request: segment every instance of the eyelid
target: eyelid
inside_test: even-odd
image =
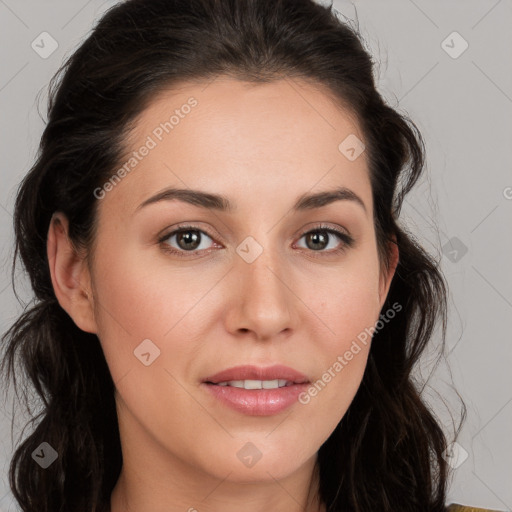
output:
[[[302,231],[300,235],[299,240],[303,238],[306,235],[312,232],[323,231],[327,232],[331,235],[334,234],[340,241],[341,247],[337,249],[332,249],[328,251],[315,251],[302,248],[300,249],[307,251],[312,257],[317,258],[340,255],[350,248],[354,246],[355,240],[353,236],[344,228],[338,226],[334,226],[321,222],[320,224],[316,224]]]
[[[211,238],[222,238],[219,233],[211,234],[208,229],[202,227],[192,221],[193,222],[187,223],[181,223],[174,226],[168,230],[168,228],[164,229],[157,237],[159,241],[165,240],[178,232],[187,230],[194,231],[198,231],[207,235]]]
[[[340,240],[341,248],[336,249],[332,249],[328,251],[316,251],[300,248],[301,250],[313,253],[314,257],[324,257],[330,255],[338,255],[354,245],[355,240],[345,228],[336,227],[323,223],[315,224],[308,228],[300,231],[299,240],[309,233],[319,231],[324,231],[336,236]],[[192,258],[198,254],[206,252],[207,253],[211,252],[211,249],[207,249],[190,251],[179,250],[167,247],[169,245],[164,243],[166,240],[180,232],[187,231],[197,231],[206,235],[216,243],[216,238],[221,238],[219,234],[212,235],[209,230],[190,223],[182,223],[172,227],[170,231],[164,230],[164,234],[158,236],[158,244],[165,245],[164,250],[178,256],[188,257]]]
[[[182,223],[172,227],[171,231],[164,230],[162,235],[158,235],[158,243],[163,246],[163,250],[174,255],[192,258],[201,252],[211,252],[212,249],[197,251],[198,250],[190,251],[185,251],[167,247],[170,244],[165,244],[166,240],[180,232],[191,231],[197,231],[206,235],[213,240],[215,244],[217,243],[215,239],[217,238],[221,238],[220,235],[213,235],[206,229],[191,223]]]

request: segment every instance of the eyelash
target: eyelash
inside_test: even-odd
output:
[[[322,224],[301,234],[300,239],[311,233],[320,232],[325,232],[336,235],[342,242],[341,248],[335,249],[328,251],[317,251],[309,250],[313,253],[320,253],[320,256],[313,256],[316,257],[322,257],[323,254],[331,255],[338,255],[344,253],[347,249],[352,247],[355,241],[351,236],[337,229]],[[214,241],[214,237],[204,230],[192,225],[180,225],[178,228],[164,235],[158,239],[158,241],[164,251],[180,257],[189,257],[198,251],[190,251],[178,250],[169,248],[169,244],[165,243],[169,238],[181,232],[196,231],[205,234]]]

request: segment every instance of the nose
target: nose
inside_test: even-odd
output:
[[[277,258],[271,258],[268,251],[264,250],[262,254],[252,263],[248,263],[240,258],[235,263],[235,267],[231,274],[229,308],[226,313],[225,320],[228,331],[237,336],[244,332],[246,337],[250,332],[254,338],[260,340],[267,340],[274,339],[279,335],[290,334],[295,328],[297,299],[293,293],[290,281],[290,272],[285,270],[286,266],[280,263]]]

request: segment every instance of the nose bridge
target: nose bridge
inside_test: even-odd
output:
[[[237,251],[239,257],[235,264],[235,279],[238,284],[236,288],[239,294],[235,301],[236,317],[237,326],[231,326],[240,329],[248,329],[254,331],[258,336],[267,337],[277,334],[284,329],[290,327],[292,318],[291,311],[291,293],[287,285],[287,276],[286,265],[279,250],[271,247],[271,237],[267,236],[264,243],[260,243],[250,236],[238,246]]]
[[[283,281],[285,277],[282,273],[283,264],[278,261],[279,256],[272,254],[270,250],[266,250],[254,261],[249,264],[241,265],[241,270],[242,278],[250,285],[250,289],[253,294],[262,293],[270,297],[277,298],[285,293]]]
[[[267,237],[264,246],[260,244],[260,249],[256,246],[256,242],[247,241],[251,253],[251,258],[244,259],[241,255],[242,261],[238,262],[240,276],[248,286],[248,292],[253,295],[262,294],[272,300],[286,300],[286,288],[283,282],[285,279],[284,263],[282,257],[277,248],[271,248],[270,237]],[[239,246],[241,254],[247,246]]]

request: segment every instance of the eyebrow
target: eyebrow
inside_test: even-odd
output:
[[[203,208],[216,210],[221,212],[232,213],[236,211],[236,207],[227,197],[220,195],[192,189],[182,189],[170,187],[163,190],[143,201],[136,209],[137,211],[144,207],[158,202],[175,200],[180,201]],[[304,194],[298,198],[292,209],[297,212],[319,208],[330,204],[336,201],[350,201],[362,207],[366,214],[368,213],[364,202],[356,193],[345,187],[342,187],[332,190],[308,194]]]

